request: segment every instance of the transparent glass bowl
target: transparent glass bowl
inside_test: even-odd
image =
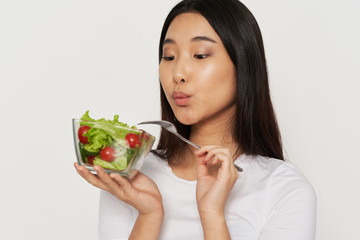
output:
[[[147,155],[151,149],[155,141],[155,137],[145,131],[125,127],[115,126],[111,129],[99,130],[106,132],[104,133],[115,132],[121,133],[116,135],[116,137],[112,137],[112,134],[108,134],[107,138],[108,144],[103,144],[100,150],[94,150],[94,148],[89,145],[93,144],[92,138],[85,137],[86,141],[85,142],[83,137],[80,141],[79,132],[80,126],[87,125],[85,126],[96,128],[96,122],[86,121],[78,119],[73,119],[72,122],[75,151],[79,165],[83,165],[92,173],[96,174],[93,167],[94,165],[98,165],[102,167],[104,171],[109,173],[114,172],[131,179],[141,167]],[[129,132],[131,134],[127,136]]]

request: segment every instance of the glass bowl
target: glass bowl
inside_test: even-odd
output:
[[[130,179],[134,177],[136,173],[141,167],[147,155],[151,149],[155,141],[155,137],[143,130],[113,125],[104,126],[98,123],[99,122],[86,121],[79,119],[73,119],[72,121],[75,150],[78,163],[84,166],[91,172],[97,174],[92,166],[97,165],[102,167],[104,171],[110,173],[114,172]]]

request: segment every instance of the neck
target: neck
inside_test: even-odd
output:
[[[220,122],[219,121],[215,122],[198,123],[198,124],[191,127],[190,140],[201,146],[206,145],[215,145],[228,147],[233,141],[232,133],[231,128],[229,121],[225,120]]]
[[[190,140],[197,144],[201,146],[206,145],[211,145],[222,146],[228,148],[233,153],[235,153],[238,146],[236,142],[233,137],[233,124],[232,119],[235,112],[235,104],[222,113],[210,119],[206,119],[205,121],[201,121],[194,125],[192,125],[191,129]]]
[[[219,115],[212,118],[201,121],[191,126],[191,132],[189,140],[201,146],[207,145],[222,146],[228,148],[235,160],[236,156],[235,155],[238,149],[238,143],[234,140],[232,132],[233,126],[232,117],[235,111],[235,106],[231,106]],[[193,152],[195,148],[189,145],[184,145],[184,149],[180,150],[182,162],[181,160],[183,166],[193,166],[194,162],[196,165],[196,158]]]
[[[234,139],[232,134],[233,124],[231,120],[233,115],[235,112],[235,106],[232,106],[220,114],[212,118],[201,121],[191,126],[191,133],[189,139],[193,142],[201,146],[208,145],[222,146],[228,148],[233,157],[233,161],[239,156],[234,156],[238,149],[238,145]],[[194,154],[195,147],[185,144],[176,157],[180,159],[179,165],[171,165],[173,171],[178,177],[183,178],[189,180],[195,180],[197,177],[197,158]]]

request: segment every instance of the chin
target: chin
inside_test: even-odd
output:
[[[176,122],[177,121],[184,125],[193,125],[194,123],[192,121],[180,119],[178,118],[176,118]]]
[[[177,121],[184,125],[194,125],[197,121],[192,117],[182,114],[175,114],[176,120]]]
[[[190,106],[184,107],[172,106],[172,109],[174,114],[177,121],[184,125],[193,125],[198,123],[201,119],[202,112],[197,108],[191,107]]]

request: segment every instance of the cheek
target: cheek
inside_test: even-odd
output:
[[[198,83],[203,84],[208,84],[212,79],[216,79],[218,78],[217,75],[220,75],[216,63],[211,63],[207,64],[199,65],[195,67],[194,67],[192,72],[194,76],[195,74],[197,75],[192,77],[197,80]]]
[[[204,90],[203,92],[207,93],[206,96],[211,98],[211,96],[221,96],[226,97],[225,95],[230,98],[234,95],[236,86],[235,69],[232,62],[215,62],[205,66],[198,72],[197,76],[199,80],[198,82],[200,87]]]
[[[171,76],[167,72],[165,66],[164,68],[162,64],[160,64],[159,69],[159,77],[161,85],[164,91],[166,96],[168,97],[168,94],[172,85],[171,78]]]
[[[171,99],[171,94],[172,94],[170,89],[171,89],[168,83],[166,82],[164,82],[160,80],[161,85],[166,97],[167,101],[171,104],[170,99],[171,101],[170,97]]]

